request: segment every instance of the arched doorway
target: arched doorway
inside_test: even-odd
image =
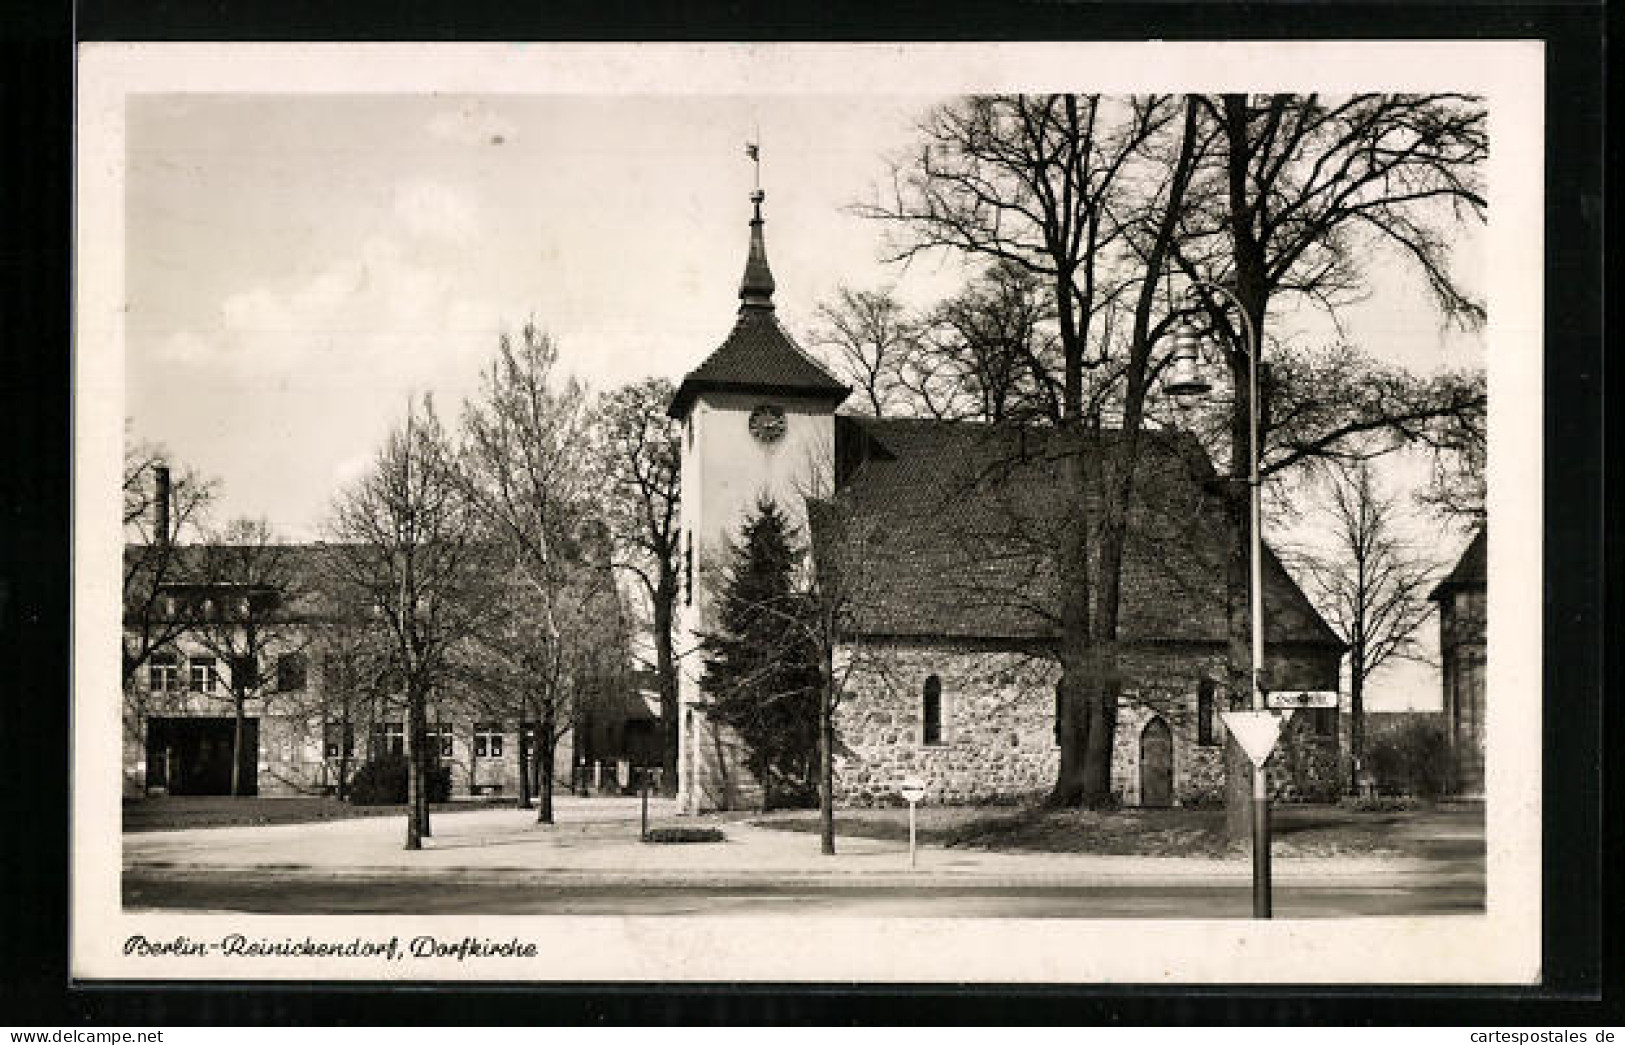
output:
[[[1140,805],[1148,807],[1168,807],[1173,803],[1173,744],[1170,728],[1159,715],[1151,719],[1143,729],[1140,739]]]

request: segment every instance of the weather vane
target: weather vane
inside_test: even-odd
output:
[[[753,162],[754,188],[753,196],[761,193],[759,145],[760,135],[758,127],[751,140],[747,141],[745,148],[747,157]]]

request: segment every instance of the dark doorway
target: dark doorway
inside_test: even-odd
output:
[[[147,721],[147,789],[161,790],[173,795],[230,795],[234,721],[228,718],[154,718]],[[257,795],[258,719],[246,719],[244,725],[244,741],[241,756],[241,771],[244,795]]]
[[[1173,804],[1173,746],[1170,728],[1161,717],[1155,717],[1145,726],[1140,739],[1140,759],[1141,805],[1148,807],[1166,807]]]

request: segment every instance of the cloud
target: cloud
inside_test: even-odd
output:
[[[474,237],[478,223],[477,208],[467,195],[442,183],[421,179],[402,183],[395,188],[393,212],[408,232],[422,238],[464,242]]]
[[[337,381],[375,380],[384,385],[434,380],[467,367],[471,357],[490,350],[504,316],[490,289],[458,261],[464,251],[443,238],[449,230],[473,228],[453,199],[424,182],[403,190],[397,198],[440,232],[440,239],[398,231],[369,235],[343,254],[232,293],[217,304],[214,327],[179,330],[153,347],[154,357],[175,364],[223,367],[221,379],[262,388],[302,385],[328,378]]]
[[[427,131],[434,137],[461,144],[501,144],[513,140],[518,128],[509,120],[476,103],[471,103],[452,110],[443,111],[432,118],[427,126]]]

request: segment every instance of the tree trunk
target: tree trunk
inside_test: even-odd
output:
[[[819,765],[819,786],[821,854],[835,855],[835,839],[833,797],[833,754],[835,735],[833,719],[834,707],[832,650],[825,648],[820,655]]]
[[[242,797],[244,793],[242,775],[242,768],[245,727],[245,697],[241,692],[233,694],[234,721],[230,794],[235,797]]]
[[[541,762],[540,769],[541,779],[540,783],[538,823],[550,825],[554,823],[554,769],[557,739],[555,711],[549,706],[543,713],[538,731],[538,756]]]
[[[341,803],[347,799],[347,781],[349,762],[349,747],[348,742],[352,732],[352,727],[349,716],[345,713],[340,724],[339,743],[338,778],[336,784],[336,797]]]
[[[1234,496],[1236,489],[1246,490],[1245,484],[1227,483],[1225,508],[1227,553],[1226,557],[1228,696],[1230,710],[1250,710],[1252,698],[1248,561],[1247,509],[1244,499]],[[1227,835],[1232,841],[1250,839],[1252,818],[1252,763],[1237,741],[1227,731],[1224,754],[1226,825]]]
[[[1230,429],[1230,477],[1225,496],[1228,547],[1227,566],[1227,601],[1229,608],[1229,671],[1233,693],[1241,695],[1243,707],[1251,709],[1253,698],[1249,566],[1251,532],[1249,523],[1252,419],[1248,353],[1259,352],[1268,300],[1268,279],[1264,246],[1257,237],[1257,209],[1250,195],[1252,145],[1250,141],[1248,98],[1242,94],[1225,94],[1222,99],[1227,149],[1226,166],[1229,219],[1235,275],[1234,293],[1259,341],[1245,346],[1245,352],[1229,352],[1234,393]],[[1250,836],[1252,796],[1251,764],[1232,739],[1227,740],[1226,824],[1232,840]],[[1245,337],[1245,324],[1236,333]],[[1258,433],[1262,453],[1263,432]]]
[[[428,815],[424,758],[424,745],[426,729],[425,695],[414,685],[408,688],[407,761],[408,765],[407,835],[405,849],[418,850],[422,848],[422,839],[428,835]]]
[[[530,809],[533,805],[530,792],[529,759],[528,745],[525,735],[525,728],[523,715],[521,715],[518,732],[518,754],[517,752],[519,785],[518,808],[523,809]]]
[[[760,786],[760,812],[765,813],[772,809],[772,763],[769,757],[764,755],[758,759],[754,770]]]
[[[673,610],[678,594],[676,573],[664,562],[654,604],[654,636],[656,651],[656,666],[659,689],[662,739],[661,790],[667,796],[676,795],[679,781],[679,688],[674,651],[673,628]]]
[[[1100,738],[1093,735],[1104,719],[1094,645],[1090,630],[1090,583],[1087,502],[1082,455],[1084,448],[1080,424],[1071,422],[1063,426],[1057,437],[1066,441],[1064,471],[1070,506],[1058,566],[1060,582],[1060,678],[1058,686],[1058,737],[1060,756],[1056,782],[1047,803],[1058,808],[1100,803]],[[1105,738],[1108,754],[1105,777],[1109,785],[1109,738]]]
[[[1365,671],[1361,652],[1357,649],[1351,651],[1350,688],[1350,794],[1357,794],[1364,750],[1363,688]]]

